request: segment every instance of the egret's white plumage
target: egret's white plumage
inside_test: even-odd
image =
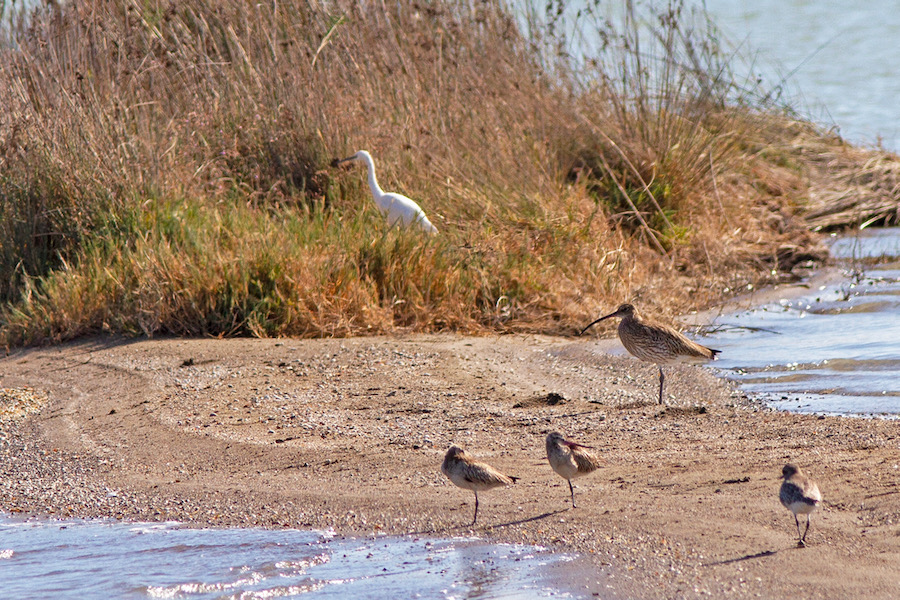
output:
[[[383,191],[378,184],[375,172],[374,162],[369,152],[362,150],[352,156],[338,161],[338,164],[350,161],[363,161],[368,167],[368,182],[375,202],[379,209],[386,217],[389,226],[393,226],[398,223],[405,227],[415,224],[428,234],[435,234],[439,231],[429,220],[418,204],[408,197],[401,194]]]

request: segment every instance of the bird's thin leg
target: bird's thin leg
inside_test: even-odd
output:
[[[571,497],[572,507],[576,509],[576,506],[574,498],[574,489],[571,480],[567,480],[569,484]]]
[[[801,541],[805,546],[805,539],[809,529],[810,525],[810,515],[807,515],[807,520],[803,535],[801,539]]]
[[[477,516],[479,503],[477,493],[477,491],[474,492],[475,496],[475,510],[472,525],[474,525],[477,521]],[[799,524],[798,526],[798,534],[799,532]]]
[[[805,541],[804,543],[803,537],[800,532],[799,521],[795,513],[795,524],[797,529],[798,537],[798,546],[805,546]]]
[[[659,380],[660,384],[659,391],[659,404],[662,405],[663,403],[663,393],[664,379],[665,379],[662,367],[658,365],[659,371]]]

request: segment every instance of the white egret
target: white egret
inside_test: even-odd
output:
[[[418,204],[408,197],[401,194],[383,191],[377,181],[375,171],[374,162],[369,152],[362,150],[347,158],[338,160],[336,164],[357,160],[366,163],[368,170],[368,182],[375,202],[381,212],[386,216],[388,225],[392,227],[398,222],[405,227],[415,224],[429,234],[435,234],[439,231],[429,220]]]

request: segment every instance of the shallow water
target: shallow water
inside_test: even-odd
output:
[[[835,124],[843,136],[852,141],[874,144],[880,141],[885,147],[896,151],[900,149],[900,74],[894,66],[900,61],[900,44],[895,43],[900,35],[900,14],[894,3],[884,0],[851,3],[840,0],[754,0],[706,0],[695,4],[707,8],[709,14],[730,40],[741,45],[744,53],[756,58],[750,69],[762,79],[765,89],[772,89],[787,75],[786,96],[801,102],[817,121],[828,126]]]
[[[224,598],[384,598],[497,599],[579,597],[556,586],[573,557],[530,546],[488,544],[474,539],[432,540],[404,537],[340,538],[319,532],[292,530],[232,529],[193,529],[172,522],[160,524],[75,520],[63,521],[23,520],[0,514],[0,596],[7,598],[161,598],[219,599]]]
[[[723,350],[715,364],[727,377],[737,380],[745,391],[759,395],[775,407],[794,411],[839,414],[900,415],[900,228],[865,230],[854,236],[834,238],[830,250],[843,267],[847,279],[811,290],[802,296],[771,303],[750,310],[718,317],[713,324],[719,330],[704,338],[704,344]],[[872,258],[891,257],[881,264],[865,266]]]
[[[849,141],[872,146],[879,145],[896,152],[900,150],[900,74],[895,67],[900,61],[900,12],[890,0],[870,0],[866,2],[848,2],[841,0],[685,0],[684,24],[690,24],[688,14],[693,10],[705,11],[717,29],[716,41],[721,44],[725,56],[734,57],[731,63],[735,81],[740,87],[762,92],[771,100],[788,105],[826,128],[832,128]],[[560,7],[573,20],[587,5],[597,7],[598,3],[585,0],[551,3],[534,0],[514,0],[515,7],[531,7],[538,15],[548,4],[553,11]],[[586,48],[603,47],[607,39],[586,29],[569,51],[576,54]],[[607,2],[598,5],[610,22],[619,26],[623,19],[622,2]],[[656,22],[647,6],[666,7],[666,0],[634,3],[638,16]],[[641,42],[649,62],[661,54],[648,34]]]
[[[0,596],[14,598],[286,598],[520,598],[579,597],[556,587],[555,573],[572,559],[532,547],[485,544],[476,540],[416,540],[408,538],[340,539],[322,533],[288,530],[190,529],[174,524],[131,524],[90,521],[24,521],[0,515]],[[848,414],[899,414],[900,404],[900,260],[867,269],[841,283],[813,290],[801,297],[718,318],[721,330],[706,338],[707,343],[724,351],[716,365],[750,392],[761,394],[777,407],[797,411]],[[800,0],[707,0],[705,6],[730,38],[759,53],[758,68],[768,87],[792,70],[789,94],[799,91],[818,122],[837,124],[848,139],[874,143],[882,136],[885,147],[900,150],[900,76],[894,67],[900,58],[900,12],[883,0],[852,4],[835,0],[812,2]],[[885,254],[900,258],[900,237],[896,230],[871,230],[859,237],[836,241],[831,250],[848,261]]]

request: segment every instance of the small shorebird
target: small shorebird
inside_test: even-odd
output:
[[[453,445],[448,449],[441,466],[442,473],[450,479],[457,487],[474,491],[475,497],[475,510],[472,525],[476,524],[479,504],[478,497],[478,492],[511,484],[520,478],[506,475],[486,463],[476,460],[470,456],[460,447]]]
[[[784,481],[780,487],[779,496],[780,502],[794,514],[798,537],[798,546],[802,547],[806,545],[805,538],[810,526],[810,515],[822,500],[822,496],[816,484],[802,473],[799,467],[790,463],[783,467],[782,474]],[[797,514],[805,514],[807,518],[805,529],[801,537]]]
[[[597,319],[585,327],[578,335],[581,335],[596,323],[612,317],[621,317],[618,329],[618,337],[628,352],[641,360],[654,363],[659,367],[659,403],[663,404],[664,375],[662,366],[667,364],[696,363],[715,359],[720,350],[711,349],[692,341],[673,328],[665,325],[644,320],[633,305],[627,303],[621,305],[612,313]]]
[[[548,461],[555,472],[569,482],[572,507],[576,508],[574,497],[574,490],[571,482],[572,478],[588,474],[600,467],[600,460],[593,454],[587,450],[592,447],[582,445],[564,438],[563,434],[553,431],[546,436],[546,449]]]

